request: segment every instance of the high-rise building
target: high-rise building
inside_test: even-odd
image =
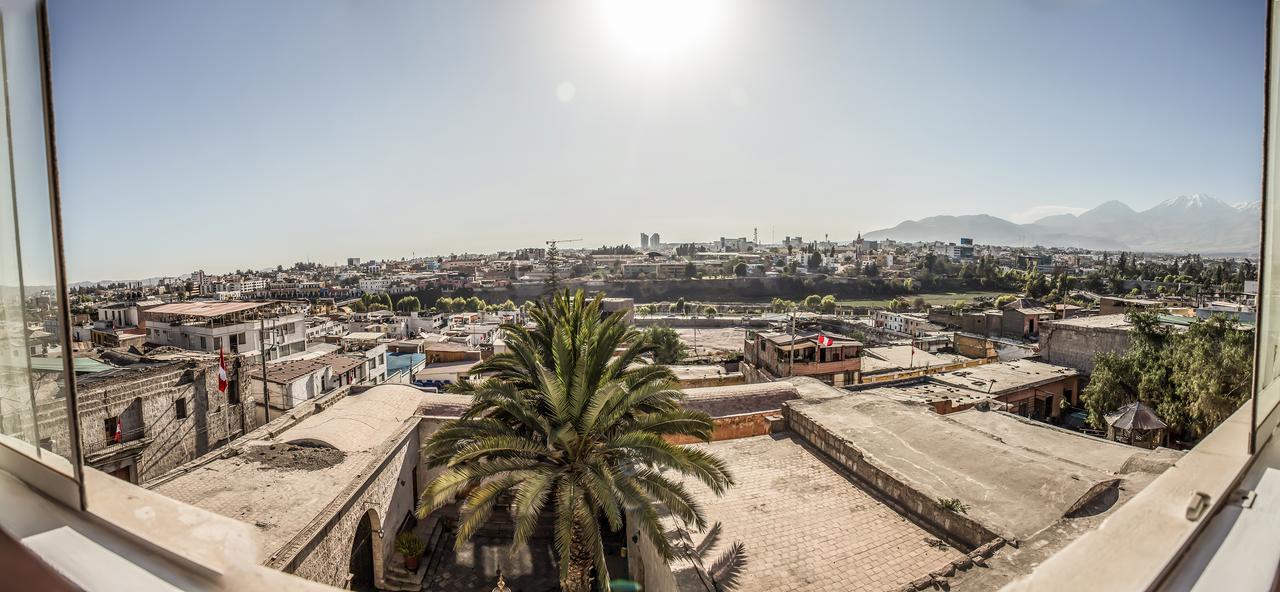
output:
[[[640,233],[640,245],[642,249],[649,249],[650,239],[649,235],[645,233]]]
[[[660,243],[660,236],[657,232],[650,235],[649,248],[653,248],[655,249],[659,247]]]

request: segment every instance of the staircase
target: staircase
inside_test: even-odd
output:
[[[435,517],[419,524],[413,531],[426,542],[426,548],[416,571],[409,571],[405,565],[403,555],[393,552],[390,561],[386,563],[383,576],[384,584],[380,589],[388,592],[419,591],[424,590],[424,584],[427,580],[428,572],[437,566],[442,556],[442,549],[447,528],[439,517]]]

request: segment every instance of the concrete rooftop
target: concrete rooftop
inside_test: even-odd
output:
[[[360,478],[370,463],[381,459],[381,449],[431,396],[416,389],[400,385],[381,385],[358,394],[348,396],[322,412],[311,416],[272,439],[247,441],[235,447],[232,455],[218,458],[157,485],[152,489],[164,495],[210,511],[254,525],[262,536],[264,549],[269,555],[279,549],[301,531],[354,479]],[[323,443],[333,448],[298,447],[296,443],[313,445]]]
[[[1079,372],[1074,369],[1026,359],[986,364],[960,370],[932,375],[934,380],[959,387],[982,392],[995,396],[1056,381],[1066,377],[1077,376]]]
[[[931,499],[956,498],[969,505],[967,516],[1008,540],[1025,539],[1063,517],[1093,486],[1119,478],[1114,472],[1130,457],[1148,452],[1025,422],[1011,415],[998,412],[968,411],[956,419],[865,392],[824,399],[808,399],[788,402],[792,412],[803,414],[824,428],[851,442],[868,462]]]

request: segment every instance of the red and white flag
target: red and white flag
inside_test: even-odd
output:
[[[228,386],[228,376],[227,374],[224,354],[220,348],[220,359],[218,371],[218,388],[219,392],[225,393]]]
[[[833,345],[834,342],[832,338],[820,332],[817,337],[817,342],[820,347],[827,347]]]
[[[113,437],[113,442],[118,443],[122,442],[122,424],[121,419],[117,416],[116,427]]]

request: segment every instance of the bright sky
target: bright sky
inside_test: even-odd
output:
[[[51,4],[58,141],[71,280],[127,279],[293,263],[511,249],[563,238],[584,238],[587,245],[637,243],[639,232],[660,232],[664,242],[712,240],[722,236],[840,238],[935,214],[989,213],[1021,221],[1118,198],[1139,210],[1180,194],[1207,193],[1230,203],[1259,199],[1265,2],[1142,1],[670,0],[570,1],[341,1],[53,0]]]

